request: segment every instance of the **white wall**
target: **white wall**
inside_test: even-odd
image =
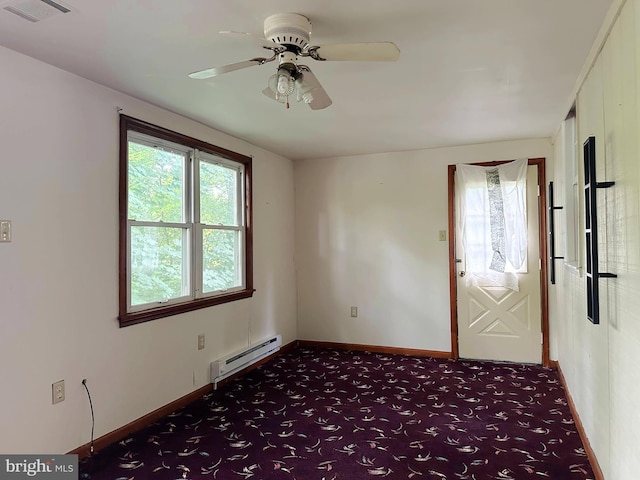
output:
[[[416,151],[299,161],[295,162],[296,217],[296,263],[298,283],[298,326],[300,339],[387,346],[451,352],[448,261],[448,242],[439,241],[438,230],[447,230],[447,165],[528,157],[552,157],[552,147],[548,138]],[[359,306],[358,318],[350,318],[350,306]]]
[[[593,134],[596,138],[597,181],[616,181],[615,186],[597,192],[598,207],[600,270],[618,274],[616,279],[600,280],[601,296],[600,325],[593,325],[586,319],[586,281],[580,272],[568,266],[559,269],[559,278],[555,288],[558,359],[582,422],[605,478],[609,480],[634,480],[640,470],[640,411],[637,406],[640,395],[640,207],[640,164],[638,160],[640,149],[640,106],[638,102],[640,71],[640,0],[627,0],[604,45],[579,90],[577,103],[578,147],[581,154],[583,141]],[[562,142],[559,137],[555,147],[556,154],[555,177],[557,181],[559,199],[571,183],[566,177]],[[584,229],[584,205],[579,215]],[[578,164],[583,171],[582,155]],[[586,254],[582,251],[583,266]],[[584,232],[579,237],[584,243]]]
[[[293,165],[290,161],[182,117],[141,102],[9,50],[0,47],[0,147],[0,218],[13,221],[13,242],[0,244],[0,453],[66,452],[90,441],[90,411],[81,380],[85,377],[92,392],[96,416],[96,437],[105,434],[208,383],[209,361],[274,333],[282,333],[284,343],[297,339],[295,294]],[[256,290],[253,298],[124,328],[118,328],[118,121],[117,107],[124,108],[124,113],[244,154],[254,156],[254,283]],[[66,401],[51,405],[51,383],[63,379],[66,384]],[[197,351],[197,334],[206,334],[206,349]]]

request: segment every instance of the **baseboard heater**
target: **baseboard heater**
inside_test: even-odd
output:
[[[211,374],[211,381],[216,389],[217,383],[226,378],[270,355],[278,351],[282,344],[281,334],[255,344],[243,350],[212,362],[210,366]]]

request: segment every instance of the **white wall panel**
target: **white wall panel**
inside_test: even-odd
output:
[[[638,156],[638,85],[640,62],[640,34],[637,30],[640,2],[627,1],[608,41],[611,67],[605,78],[609,78],[604,92],[606,137],[607,141],[607,179],[617,182],[606,197],[608,203],[607,221],[610,226],[606,238],[609,269],[618,274],[618,278],[609,282],[608,301],[611,398],[611,418],[610,479],[634,479],[640,469],[640,459],[637,454],[640,443],[640,414],[638,410],[638,400],[640,393],[640,307],[640,222],[639,208],[640,188],[640,163]]]
[[[270,334],[281,333],[285,343],[297,339],[294,251],[293,166],[288,160],[169,112],[108,89],[12,51],[0,47],[0,106],[0,133],[2,152],[0,159],[0,218],[13,221],[13,242],[0,244],[0,380],[5,393],[0,401],[0,453],[66,452],[88,442],[91,430],[89,404],[80,380],[87,378],[96,413],[96,436],[101,436],[209,383],[208,362]],[[256,291],[253,298],[118,329],[118,170],[119,120],[117,107],[129,115],[253,157],[254,185],[254,278]],[[51,383],[63,379],[66,384],[66,401],[51,405]],[[197,335],[206,334],[206,349],[197,351]]]
[[[428,150],[312,160],[295,162],[296,208],[296,262],[298,277],[298,314],[300,339],[378,345],[449,352],[451,348],[449,299],[448,242],[438,240],[438,231],[447,229],[447,165],[529,157],[546,157],[551,165],[552,148],[548,138]],[[350,318],[350,306],[359,306],[358,318]]]
[[[602,49],[578,94],[578,128],[580,145],[590,135],[595,135],[597,147],[597,181],[615,181],[615,186],[598,191],[598,206],[600,269],[619,275],[616,279],[601,279],[601,325],[591,325],[586,318],[586,287],[584,279],[574,268],[566,267],[562,271],[563,280],[556,289],[557,306],[553,307],[559,317],[553,321],[557,326],[558,358],[585,429],[606,480],[634,480],[640,468],[637,446],[640,442],[640,414],[636,405],[640,394],[640,296],[640,163],[637,156],[640,151],[640,111],[637,99],[640,75],[640,0],[627,0]],[[559,184],[566,184],[564,163],[565,157],[557,154],[555,176]],[[556,152],[562,150],[556,143]]]

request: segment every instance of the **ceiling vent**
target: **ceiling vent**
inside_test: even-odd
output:
[[[62,14],[70,12],[70,9],[52,0],[15,0],[2,6],[3,9],[20,17],[31,22],[36,22],[47,19]]]

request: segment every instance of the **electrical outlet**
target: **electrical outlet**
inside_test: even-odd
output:
[[[356,318],[358,315],[358,307],[356,306],[351,306],[350,311],[350,313],[351,317]]]
[[[198,350],[201,350],[205,348],[205,334],[199,334],[198,337]]]
[[[64,380],[62,380],[52,384],[52,404],[60,403],[65,400],[65,391]]]

